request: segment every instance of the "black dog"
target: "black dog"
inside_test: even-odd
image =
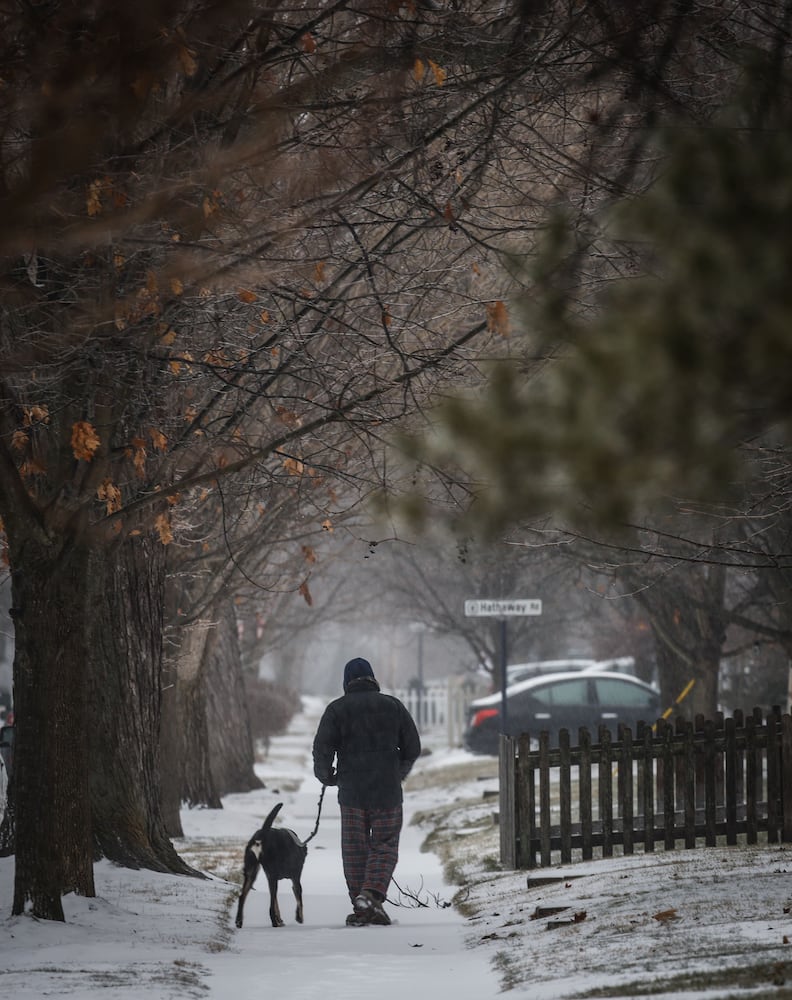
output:
[[[285,828],[272,829],[272,824],[283,803],[278,803],[270,812],[260,829],[255,833],[246,846],[244,858],[244,878],[236,916],[236,928],[243,927],[243,911],[245,900],[257,877],[259,866],[264,870],[268,881],[270,896],[270,917],[273,927],[284,926],[277,900],[278,880],[286,878],[290,879],[297,904],[296,921],[303,924],[303,907],[301,877],[303,867],[307,854],[307,842],[301,842],[293,831]]]

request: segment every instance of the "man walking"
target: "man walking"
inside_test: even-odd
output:
[[[362,658],[354,658],[345,665],[343,683],[344,695],[328,705],[319,723],[313,745],[314,775],[325,785],[337,784],[341,819],[342,858],[345,878],[354,909],[345,922],[349,925],[391,924],[383,905],[397,860],[402,821],[402,783],[421,751],[420,737],[410,714],[398,699],[381,693],[370,663]]]

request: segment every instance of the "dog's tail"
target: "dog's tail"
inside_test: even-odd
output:
[[[262,824],[261,830],[265,831],[271,828],[275,818],[283,805],[282,802],[275,805]]]

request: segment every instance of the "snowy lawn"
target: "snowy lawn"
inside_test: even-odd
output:
[[[267,883],[262,876],[247,901],[244,928],[236,931],[233,921],[244,844],[275,802],[285,802],[278,820],[306,838],[314,827],[320,788],[311,775],[310,743],[322,704],[306,698],[306,709],[286,736],[274,741],[261,773],[266,789],[224,799],[224,810],[194,810],[183,813],[185,839],[175,845],[190,862],[211,876],[200,880],[121,869],[103,862],[96,866],[97,899],[67,896],[65,925],[10,917],[14,861],[0,858],[0,993],[11,1000],[58,997],[110,1000],[188,998],[322,1000],[373,997],[383,1000],[452,996],[457,1000],[491,1000],[503,994],[535,1000],[580,997],[771,998],[792,999],[792,847],[770,846],[643,855],[527,872],[501,872],[498,861],[496,761],[441,749],[420,760],[408,784],[402,849],[389,907],[392,927],[347,928],[343,921],[350,909],[341,872],[338,812],[333,790],[325,796],[319,832],[310,843],[304,872],[305,924],[296,925],[290,886],[282,882],[279,897],[286,927],[274,930],[269,924]]]

